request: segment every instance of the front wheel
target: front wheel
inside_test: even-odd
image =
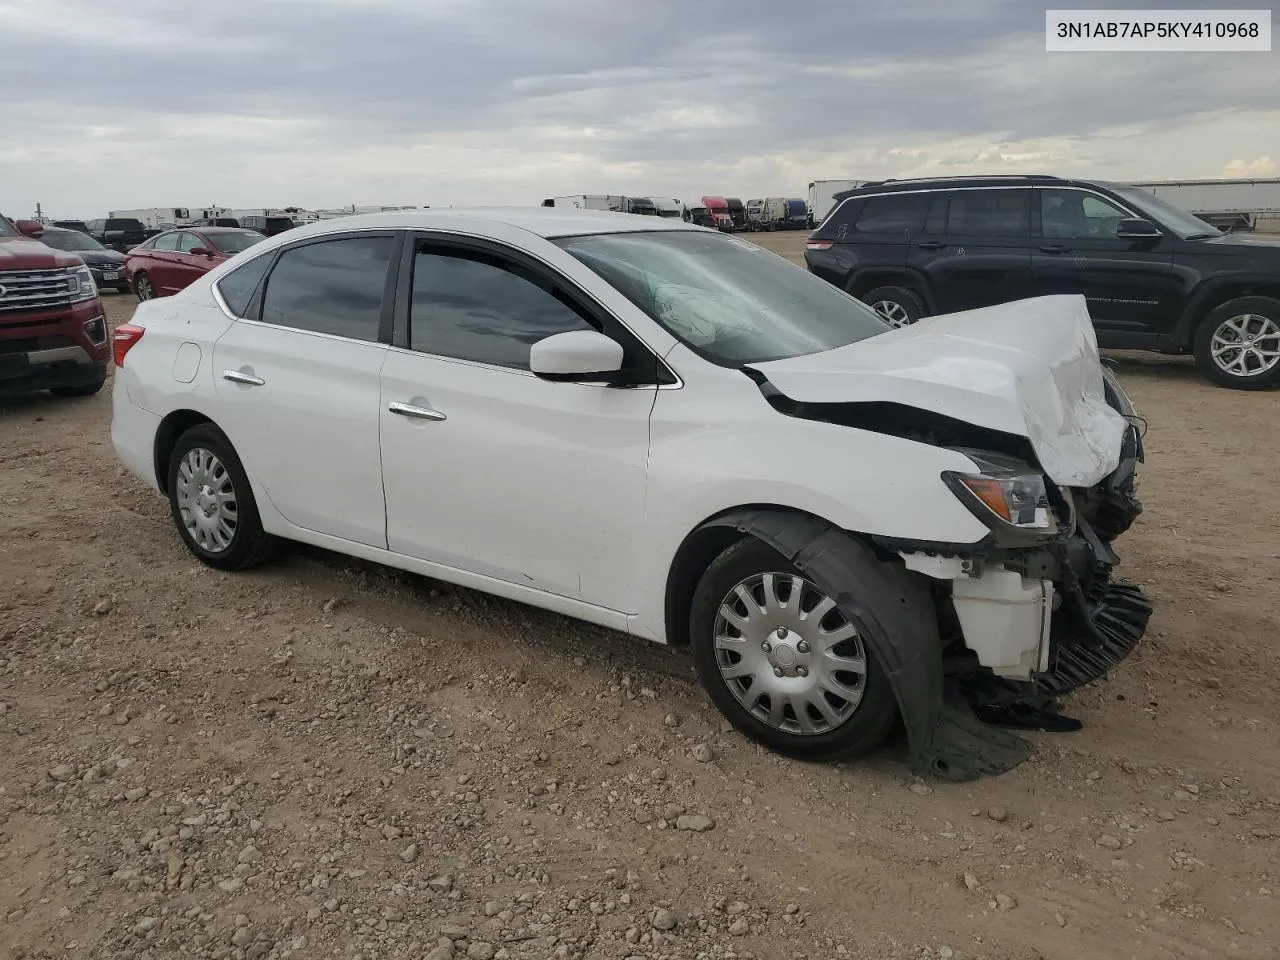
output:
[[[888,679],[875,661],[861,631],[838,606],[836,601],[772,548],[755,539],[744,539],[727,548],[707,569],[696,588],[690,611],[691,646],[700,680],[713,701],[730,722],[745,735],[778,752],[801,759],[822,760],[863,754],[882,742],[897,716],[896,702]]]
[[[1197,365],[1207,378],[1220,386],[1245,390],[1267,389],[1280,383],[1280,300],[1262,296],[1239,297],[1214,309],[1197,327],[1193,346]]]
[[[248,478],[234,449],[224,434],[209,422],[189,428],[176,442],[168,467],[168,486],[172,517],[187,548],[206,565],[223,570],[241,570],[260,564],[270,556],[277,541],[263,529]]]

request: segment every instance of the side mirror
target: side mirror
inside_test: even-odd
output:
[[[35,220],[24,219],[16,221],[15,225],[21,234],[33,239],[38,239],[44,235],[44,227],[40,222]]]
[[[577,330],[553,335],[533,343],[530,352],[530,370],[537,376],[546,380],[576,382],[613,381],[622,367],[624,355],[622,346],[614,340],[594,330]]]
[[[1162,236],[1161,232],[1154,224],[1147,220],[1138,218],[1125,218],[1118,223],[1116,237],[1122,239],[1136,239],[1157,238]]]
[[[188,252],[193,255],[211,257],[215,256],[214,251],[207,247],[201,246],[193,248]]]

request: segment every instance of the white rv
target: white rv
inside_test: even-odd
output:
[[[1280,178],[1261,179],[1215,179],[1172,181],[1144,181],[1130,184],[1199,217],[1215,226],[1231,230],[1253,230],[1259,217],[1273,218],[1280,214]]]
[[[109,211],[108,216],[112,218],[133,218],[139,220],[147,227],[154,230],[164,230],[182,226],[189,226],[205,221],[213,223],[220,219],[234,218],[232,209],[215,206],[206,208],[148,208]]]
[[[809,183],[809,227],[814,228],[819,226],[835,205],[835,194],[858,187],[869,181],[863,180],[823,180]]]

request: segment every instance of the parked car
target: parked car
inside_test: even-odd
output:
[[[894,325],[909,324],[931,314],[950,313],[1043,294],[1076,294],[1085,296],[1101,347],[1193,354],[1202,373],[1219,386],[1259,390],[1280,384],[1280,237],[1227,234],[1137,187],[1047,175],[878,182],[841,194],[837,206],[806,244],[805,260],[812,272],[862,299]]]
[[[288,216],[264,216],[248,215],[237,217],[240,227],[258,232],[265,236],[274,236],[295,228],[293,219]]]
[[[136,218],[104,218],[86,221],[87,233],[106,247],[124,253],[155,234]]]
[[[1137,589],[1112,580],[1112,542],[1139,512],[1132,479],[1142,446],[1129,400],[1101,367],[1082,297],[1049,297],[980,310],[942,323],[895,330],[857,300],[767,250],[680,221],[598,212],[494,208],[357,215],[273,238],[206,273],[165,303],[142,302],[130,323],[117,329],[112,441],[124,465],[168,498],[177,532],[192,555],[216,569],[239,570],[264,562],[281,539],[301,541],[503,596],[665,643],[688,644],[711,699],[741,731],[777,750],[810,759],[867,752],[903,717],[916,771],[966,778],[1017,764],[1027,745],[972,718],[961,735],[943,706],[944,679],[990,721],[1023,723],[1045,699],[1096,679],[1130,652],[1144,632],[1151,607]]]
[[[122,293],[129,293],[130,287],[125,267],[125,255],[115,250],[110,250],[88,235],[79,231],[54,227],[46,227],[40,239],[46,246],[75,254],[89,269],[98,288],[111,287]]]
[[[0,396],[47,391],[59,396],[87,396],[99,392],[105,381],[110,352],[107,322],[91,271],[75,254],[53,248],[41,242],[45,228],[36,220],[11,221],[0,215]]]
[[[240,228],[210,227],[192,227],[167,231],[133,248],[128,255],[126,262],[129,283],[140,301],[171,295],[183,289],[199,277],[228,259],[262,241],[264,237],[258,232]]]

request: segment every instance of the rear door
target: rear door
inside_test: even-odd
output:
[[[385,549],[386,531],[379,446],[379,375],[387,353],[399,233],[388,231],[351,233],[292,245],[280,251],[264,281],[261,292],[215,345],[213,361],[219,404],[216,418],[236,448],[258,492],[288,522],[300,530]],[[247,269],[259,262],[257,257],[239,269]]]
[[[886,284],[899,282],[908,257],[908,246],[924,224],[929,195],[920,191],[849,198],[842,202],[826,219],[813,238],[815,242],[831,241],[832,245],[825,258],[809,244],[813,255],[807,257],[811,270],[843,288],[861,295]]]
[[[988,187],[959,189],[933,193],[925,230],[913,238],[907,266],[926,279],[936,314],[989,306],[1033,295],[1030,212],[1032,191],[1028,188]]]
[[[1173,241],[1169,236],[1147,239],[1120,239],[1115,235],[1121,219],[1140,217],[1108,198],[1083,188],[1037,188],[1039,229],[1032,255],[1035,293],[1040,294],[1083,294],[1099,338],[1105,346],[1136,348],[1153,346],[1166,324],[1176,318],[1182,289],[1173,269]]]

